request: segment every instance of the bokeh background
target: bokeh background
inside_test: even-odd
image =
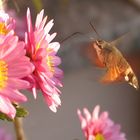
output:
[[[94,38],[98,38],[89,24],[90,20],[93,23],[102,39],[109,41],[115,40],[123,34],[127,34],[121,41],[118,47],[132,66],[139,80],[140,77],[140,1],[138,0],[29,0],[10,0],[6,1],[7,7],[6,9],[18,19],[22,21],[18,26],[23,27],[23,31],[26,27],[26,26],[24,21],[27,7],[30,7],[33,19],[34,21],[36,14],[44,7],[46,15],[48,15],[49,19],[54,19],[55,24],[51,32],[57,32],[58,34],[55,40],[61,42],[61,47],[59,51],[59,55],[62,59],[62,63],[61,67],[64,71],[64,77],[63,81],[64,85],[61,96],[62,104],[57,113],[55,114],[49,110],[40,93],[35,101],[30,93],[25,93],[28,97],[29,101],[23,105],[29,110],[29,116],[24,119],[24,127],[27,139],[28,140],[69,140],[85,140],[84,136],[80,127],[80,122],[77,115],[77,108],[81,109],[86,106],[91,112],[98,103],[101,107],[101,111],[105,110],[109,111],[111,117],[116,123],[120,123],[122,127],[122,131],[125,132],[128,140],[140,140],[140,90],[137,91],[132,87],[126,83],[116,83],[105,85],[99,82],[100,77],[104,74],[104,71],[91,64],[87,57],[86,50]],[[7,129],[9,133],[13,134],[13,139],[15,139],[13,125],[12,123],[0,121],[0,125]],[[67,37],[76,32],[80,32],[84,35],[77,34],[67,39]],[[22,31],[21,36],[23,37]]]

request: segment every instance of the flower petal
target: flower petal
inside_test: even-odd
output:
[[[10,118],[14,118],[16,113],[16,110],[15,109],[8,98],[6,98],[0,95],[0,111],[4,113],[10,117]]]
[[[9,100],[19,102],[23,102],[27,101],[26,95],[25,97],[23,94],[22,94],[17,90],[15,90],[9,87],[8,87],[1,92],[0,93],[2,95],[5,97],[9,98]]]

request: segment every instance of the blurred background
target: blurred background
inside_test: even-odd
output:
[[[97,38],[97,36],[89,24],[90,20],[100,35],[102,39],[109,41],[115,40],[116,39],[124,34],[128,34],[121,40],[118,47],[126,58],[134,70],[139,80],[140,77],[140,1],[138,0],[29,0],[6,0],[7,10],[12,15],[19,20],[18,26],[21,28],[26,29],[25,15],[27,7],[30,7],[33,20],[34,22],[37,13],[43,8],[50,19],[54,19],[55,24],[51,32],[57,32],[57,37],[54,39],[62,44],[58,54],[62,59],[62,63],[61,67],[64,71],[64,81],[63,79],[64,87],[61,89],[62,93],[61,97],[62,105],[56,114],[50,111],[45,103],[41,94],[38,94],[37,100],[34,100],[32,94],[28,93],[24,93],[28,96],[29,102],[23,104],[29,111],[29,116],[24,119],[24,127],[27,139],[28,140],[46,140],[44,139],[53,140],[83,140],[85,139],[80,126],[80,122],[77,115],[77,108],[82,109],[86,106],[91,112],[97,103],[100,105],[102,111],[106,110],[110,112],[110,116],[116,123],[120,123],[122,127],[122,131],[125,132],[128,140],[140,140],[140,90],[136,91],[133,87],[123,82],[106,85],[99,82],[100,77],[104,74],[105,71],[91,64],[87,57],[87,49],[94,38]],[[0,121],[0,125],[7,129],[9,133],[13,134],[13,139],[15,139],[13,125],[12,123]],[[84,35],[77,34],[67,39],[67,37],[76,32],[80,32]],[[21,38],[24,37],[23,32],[19,31]]]

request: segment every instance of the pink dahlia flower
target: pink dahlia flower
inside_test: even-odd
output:
[[[59,105],[61,105],[61,101],[59,97],[60,96],[60,92],[58,88],[58,87],[62,87],[61,81],[63,73],[57,66],[61,63],[60,59],[56,54],[60,46],[61,45],[57,42],[51,42],[54,38],[56,36],[56,32],[50,35],[49,32],[54,24],[53,20],[49,21],[46,25],[47,17],[43,18],[44,13],[43,9],[37,16],[34,29],[33,30],[30,12],[29,8],[27,11],[27,21],[28,31],[26,35],[25,33],[25,40],[26,44],[27,56],[30,57],[31,61],[34,65],[35,69],[32,75],[28,76],[28,80],[32,83],[32,89],[35,99],[36,97],[36,89],[41,89],[41,90],[46,101],[50,109],[54,112],[56,112]]]
[[[9,31],[14,30],[15,26],[15,20],[2,10],[0,10],[0,35],[4,35],[8,33]]]
[[[10,31],[8,34],[2,37],[1,36],[0,45],[0,111],[6,114],[11,118],[14,118],[16,113],[16,111],[12,103],[17,102],[24,102],[28,99],[20,92],[18,91],[21,89],[25,89],[29,88],[30,84],[26,81],[21,79],[32,73],[34,67],[33,66],[30,62],[29,58],[25,56],[26,53],[24,48],[25,46],[24,42],[22,42],[18,41],[18,37],[16,36],[14,36],[14,31]]]
[[[83,117],[79,109],[77,112],[79,117],[79,118],[81,122],[81,127],[84,133],[87,140],[126,140],[125,135],[125,134],[120,132],[120,126],[116,124],[109,118],[108,113],[109,112],[102,112],[100,116],[99,113],[100,107],[98,106],[97,105],[93,111],[92,116],[89,112],[85,107],[83,110],[85,117]]]

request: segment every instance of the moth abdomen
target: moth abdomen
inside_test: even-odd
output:
[[[138,89],[139,88],[138,81],[138,80],[136,76],[132,70],[131,68],[128,68],[125,73],[125,81],[126,81],[135,88]]]

